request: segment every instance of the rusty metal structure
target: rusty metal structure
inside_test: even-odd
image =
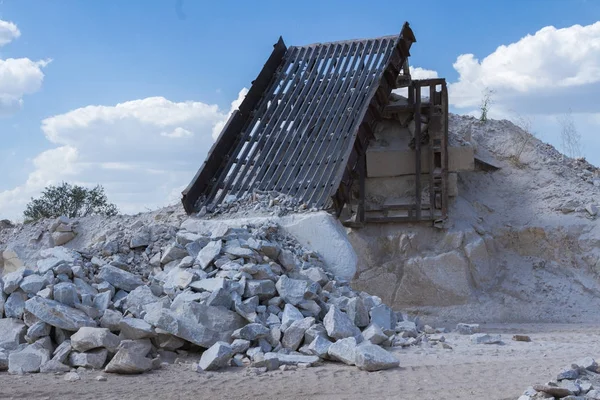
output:
[[[239,108],[232,114],[191,183],[183,192],[182,202],[187,213],[193,213],[205,206],[209,211],[229,196],[240,197],[255,190],[279,192],[293,197],[310,207],[335,211],[339,217],[344,208],[354,210],[353,224],[369,222],[364,205],[365,153],[377,122],[409,108],[417,121],[424,112],[431,118],[429,133],[433,151],[430,185],[429,207],[421,203],[421,182],[417,184],[416,202],[409,206],[406,220],[430,220],[445,216],[447,200],[445,185],[447,178],[447,98],[446,85],[443,79],[420,81],[411,80],[408,65],[411,45],[417,41],[409,25],[405,23],[399,35],[362,40],[355,40],[286,47],[281,37]],[[397,87],[409,87],[409,104],[402,110],[389,105],[390,92]],[[417,180],[420,180],[420,132],[417,128],[415,144]],[[422,102],[420,89],[425,86],[432,88],[429,103]],[[352,189],[357,181],[361,189],[356,197]],[[371,222],[386,222],[386,217],[373,217]]]

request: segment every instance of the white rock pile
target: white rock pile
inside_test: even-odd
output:
[[[556,380],[550,381],[545,384],[538,384],[527,388],[518,400],[550,399],[583,400],[600,400],[600,368],[597,362],[591,357],[585,357],[563,368],[557,375]]]
[[[353,291],[347,282],[336,280],[315,253],[301,247],[291,238],[281,234],[274,224],[233,228],[223,225],[204,236],[170,227],[157,231],[136,222],[127,236],[102,237],[86,251],[77,252],[61,246],[42,249],[37,263],[3,275],[0,303],[0,369],[11,373],[66,372],[78,367],[102,369],[107,372],[128,374],[145,372],[190,351],[203,351],[197,370],[213,370],[228,366],[248,366],[259,372],[292,365],[311,366],[326,360],[339,361],[370,372],[399,366],[399,360],[383,347],[418,345],[421,341],[444,342],[438,331],[426,326],[428,336],[419,332],[417,324],[383,304],[379,297]],[[46,229],[53,233],[66,221],[61,219]]]
[[[238,198],[234,195],[227,195],[222,202],[218,204],[209,210],[204,206],[197,215],[206,218],[210,218],[224,214],[227,214],[229,218],[260,214],[280,217],[292,213],[302,213],[316,210],[315,208],[311,208],[306,204],[298,202],[294,197],[274,191],[262,191],[255,189],[252,192],[246,193]]]

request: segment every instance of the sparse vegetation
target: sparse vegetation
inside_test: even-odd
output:
[[[99,185],[93,188],[88,188],[63,182],[57,186],[51,186],[46,187],[39,198],[31,200],[27,205],[24,214],[26,223],[38,220],[42,218],[55,218],[61,216],[66,216],[70,218],[94,215],[114,216],[118,214],[118,210],[115,204],[109,203],[103,187]]]
[[[557,117],[558,122],[561,128],[561,132],[562,150],[564,154],[571,158],[576,158],[581,156],[581,149],[580,144],[581,136],[577,130],[573,118],[571,108],[568,112],[561,116]]]
[[[480,107],[481,113],[479,120],[485,123],[488,119],[488,113],[492,104],[493,104],[493,96],[495,92],[494,90],[489,88],[490,87],[486,87],[483,92],[483,95]]]
[[[515,113],[515,116],[512,122],[521,129],[518,131],[516,151],[512,157],[515,164],[520,166],[522,163],[521,156],[523,152],[527,146],[532,140],[536,136],[532,129],[532,121],[529,117],[525,116]]]

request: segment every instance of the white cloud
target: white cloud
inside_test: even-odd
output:
[[[8,21],[0,20],[0,47],[5,45],[11,42],[11,41],[20,37],[21,33],[17,27],[14,23]]]
[[[24,95],[35,93],[40,89],[44,78],[43,68],[49,64],[51,60],[32,61],[28,58],[9,58],[7,59],[0,59],[0,116],[7,116],[13,114],[22,108]],[[7,44],[20,36],[20,31],[14,23],[0,20],[0,47]]]
[[[578,98],[582,91],[592,90],[597,91],[600,80],[600,21],[588,26],[575,25],[567,28],[557,29],[551,26],[545,27],[532,35],[528,35],[517,42],[501,46],[480,61],[472,54],[464,54],[459,56],[453,66],[459,74],[458,82],[451,84],[449,89],[453,105],[461,108],[477,106],[481,99],[482,90],[487,87],[496,91],[496,101],[510,101],[522,99],[525,95],[534,98],[546,98],[550,95],[554,101],[577,90]],[[590,85],[587,89],[582,85]]]
[[[411,76],[411,78],[416,80],[423,79],[427,79],[438,78],[438,74],[437,71],[425,69],[420,67],[414,67],[410,66],[409,68]]]
[[[194,135],[191,131],[184,129],[180,127],[176,127],[172,132],[161,132],[161,136],[167,137],[170,138],[180,138],[191,137]]]
[[[520,115],[534,121],[533,128],[541,138],[560,148],[560,128],[555,117],[571,109],[582,138],[582,147],[589,161],[600,165],[600,142],[596,137],[600,129],[600,104],[597,100],[597,95],[600,91],[600,22],[585,26],[577,25],[559,29],[549,26],[510,44],[500,46],[492,53],[479,60],[472,54],[459,55],[453,65],[459,76],[458,81],[449,85],[450,103],[457,112],[480,116],[479,107],[486,87],[494,91],[489,117],[515,120]]]
[[[32,171],[25,183],[11,190],[0,192],[0,202],[1,218],[16,218],[21,214],[30,198],[38,196],[45,186],[66,181],[86,186],[103,185],[110,200],[117,203],[122,212],[133,213],[162,206],[180,198],[180,192],[190,181],[203,162],[207,153],[213,142],[212,134],[216,125],[222,125],[232,110],[220,110],[218,106],[197,102],[173,102],[161,97],[153,97],[109,106],[87,106],[42,120],[42,131],[46,138],[58,147],[41,153],[33,160]],[[236,100],[231,105],[236,107],[241,102]]]

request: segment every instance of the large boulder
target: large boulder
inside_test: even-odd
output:
[[[104,348],[100,348],[93,350],[82,353],[76,352],[71,352],[69,356],[69,364],[74,367],[81,367],[88,368],[101,369],[104,365],[106,361],[108,354],[108,350]]]
[[[234,331],[244,326],[245,322],[243,318],[236,313],[221,307],[213,307],[195,302],[182,302],[172,309],[153,307],[155,308],[149,308],[144,318],[146,322],[166,332],[178,337],[189,341],[202,347],[208,348],[218,341],[222,341],[229,342]]]
[[[79,301],[76,285],[70,282],[60,282],[55,285],[53,291],[53,296],[55,300],[65,305],[70,307],[74,307]]]
[[[348,337],[343,339],[338,340],[329,347],[328,352],[328,356],[333,359],[337,360],[349,365],[355,365],[356,359],[356,353],[357,343],[355,337]]]
[[[24,261],[20,257],[16,249],[10,248],[3,251],[2,255],[3,261],[3,270],[4,274],[11,273],[20,269],[24,267]]]
[[[133,339],[131,340],[139,339],[150,338],[156,335],[152,326],[142,319],[134,318],[127,317],[122,319],[119,324],[120,331],[121,336],[126,339]]]
[[[9,358],[9,367],[8,369],[10,373],[21,374],[26,373],[39,372],[41,366],[51,359],[51,350],[47,348],[45,341],[42,339],[34,343],[25,347],[24,349],[10,353]]]
[[[105,368],[105,372],[123,374],[137,374],[152,370],[152,360],[146,356],[152,350],[152,345],[149,339],[141,339],[139,340],[126,340],[122,341],[117,352]]]
[[[70,331],[76,331],[80,328],[86,326],[92,327],[96,325],[95,321],[82,311],[67,306],[54,300],[46,299],[36,296],[25,302],[25,309],[39,319],[53,326]]]
[[[276,288],[279,295],[285,302],[291,304],[295,306],[304,301],[306,295],[308,290],[308,282],[304,280],[298,280],[289,278],[287,275],[282,275],[279,279],[276,284]]]
[[[311,317],[309,317],[293,322],[285,331],[283,337],[281,341],[282,346],[293,351],[297,350],[304,338],[305,331],[312,326],[315,322],[315,318]]]
[[[266,337],[270,332],[269,328],[259,323],[250,323],[239,329],[233,332],[232,337],[235,339],[242,339],[251,341]]]
[[[399,360],[390,353],[379,346],[367,342],[365,342],[356,347],[355,352],[355,364],[360,369],[368,371],[375,371],[393,368],[399,366]]]
[[[19,291],[15,291],[9,295],[4,305],[4,312],[7,318],[15,318],[19,319],[22,318],[25,307],[26,296],[23,292]]]
[[[200,250],[196,259],[199,263],[202,269],[206,269],[220,253],[222,248],[222,241],[220,240],[210,242]]]
[[[131,291],[138,287],[144,284],[140,276],[131,273],[118,268],[111,265],[106,265],[101,268],[99,275],[99,278],[109,283],[118,289],[122,289],[127,291]]]
[[[203,353],[198,365],[202,370],[206,371],[215,370],[226,366],[229,360],[234,353],[232,348],[229,344],[225,342],[219,341],[214,344]]]
[[[114,353],[117,349],[120,343],[120,339],[106,328],[90,327],[81,327],[76,333],[71,336],[71,345],[74,350],[82,352],[97,348],[105,348]]]
[[[20,344],[25,343],[25,336],[27,329],[26,325],[20,320],[12,318],[4,318],[0,320],[0,348],[7,350],[15,350]]]
[[[157,302],[160,300],[158,297],[153,294],[151,289],[147,286],[139,286],[131,291],[124,300],[124,309],[132,313],[136,317],[140,317],[142,312],[145,305]]]
[[[497,270],[493,255],[488,248],[485,240],[478,236],[476,239],[464,246],[465,253],[469,261],[473,281],[476,287],[483,289],[489,289],[496,281]]]
[[[397,320],[396,315],[393,310],[383,303],[374,307],[370,311],[371,323],[379,326],[385,332],[389,331],[393,332],[396,326]]]
[[[361,337],[361,332],[346,314],[339,310],[336,306],[332,305],[323,320],[323,323],[327,331],[328,336],[335,339],[341,339],[349,337]]]

